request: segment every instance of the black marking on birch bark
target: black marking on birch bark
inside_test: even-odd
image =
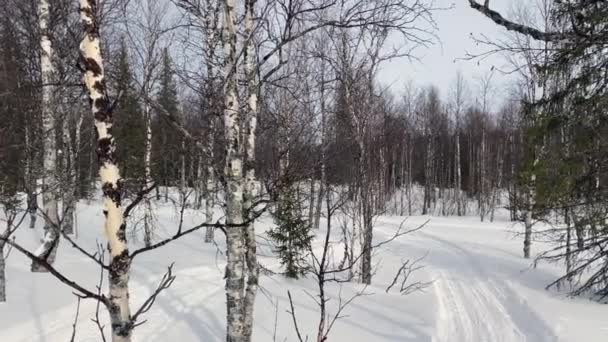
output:
[[[86,57],[82,59],[85,67],[85,70],[92,72],[94,76],[98,76],[102,74],[102,70],[100,66],[97,61],[93,58],[89,57]],[[96,84],[98,83],[97,81]]]
[[[101,108],[97,108],[96,106],[97,110],[95,112],[94,116],[96,120],[102,122],[107,123],[108,121],[109,113]]]
[[[111,303],[108,308],[109,312],[110,312],[112,329],[113,333],[119,336],[125,337],[129,336],[133,328],[133,323],[130,317],[127,321],[123,321],[120,317],[120,306],[115,304]]]
[[[252,160],[248,158],[246,158],[244,162],[244,169],[245,171],[254,170],[256,165],[255,161]]]
[[[125,249],[118,255],[113,258],[109,266],[109,275],[111,283],[116,286],[121,287],[126,287],[128,279],[126,280],[121,278],[126,275],[128,276],[128,271],[130,267],[131,260],[130,258],[128,249]]]
[[[104,85],[103,81],[97,81],[93,84],[93,88],[99,92],[103,94],[105,93],[105,83]],[[104,97],[105,99],[105,94]]]
[[[118,185],[114,186],[114,184],[110,182],[105,182],[102,186],[103,195],[111,199],[114,204],[118,207],[120,207],[121,203],[121,191],[119,186]]]
[[[126,237],[126,224],[127,223],[123,222],[120,227],[118,231],[116,233],[117,238],[122,242],[125,243],[127,242]]]
[[[111,113],[107,110],[109,107],[109,102],[105,96],[97,99],[96,99],[94,104],[97,109],[101,111],[102,110],[105,112],[106,116],[111,118]]]
[[[102,163],[107,162],[116,165],[116,157],[114,151],[114,144],[113,139],[110,135],[110,137],[106,137],[98,140],[96,152],[98,156],[99,161]],[[117,184],[117,187],[120,188],[122,184]]]

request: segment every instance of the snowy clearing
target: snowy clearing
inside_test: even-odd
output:
[[[549,264],[530,269],[530,262],[521,258],[521,239],[515,236],[516,226],[506,220],[493,223],[480,223],[478,218],[446,218],[415,216],[407,219],[404,225],[410,229],[430,220],[422,230],[398,238],[375,251],[376,272],[373,285],[346,307],[342,318],[337,321],[329,337],[333,341],[462,341],[603,342],[608,340],[608,306],[583,299],[571,299],[562,294],[544,290],[545,285],[559,275],[560,269]],[[202,231],[135,259],[131,284],[132,298],[135,308],[154,289],[168,265],[174,261],[177,278],[172,287],[161,295],[145,318],[147,322],[135,330],[134,339],[138,341],[222,341],[225,333],[225,310],[223,238],[219,235],[218,246],[203,243]],[[69,289],[47,274],[29,273],[29,262],[16,251],[12,251],[7,264],[8,302],[0,305],[0,341],[18,342],[33,341],[53,342],[70,340],[76,308],[76,299]],[[299,327],[303,335],[313,338],[318,320],[317,306],[310,296],[316,294],[312,279],[289,280],[280,275],[265,275],[261,282],[262,292],[256,301],[254,341],[297,341],[289,307],[287,289],[293,294]],[[58,256],[58,268],[91,288],[97,285],[99,272],[92,272],[95,266],[63,241]],[[402,260],[421,258],[424,268],[415,275],[416,280],[433,282],[426,289],[404,296],[395,291],[385,293]],[[98,206],[80,202],[78,207],[79,243],[94,251],[95,241],[100,241],[101,212]],[[95,316],[95,302],[84,300],[81,304],[76,341],[100,341],[97,327],[89,320]],[[375,240],[381,241],[391,236],[405,218],[384,216],[376,221]],[[331,294],[330,311],[335,309],[340,297],[347,299],[362,289],[360,285],[347,283],[341,287],[333,283],[329,289]],[[175,208],[159,205],[157,220],[169,235],[177,219]],[[22,227],[16,240],[31,248],[36,245],[37,236],[30,230]],[[277,269],[278,262],[261,247],[262,264]],[[262,233],[273,221],[264,216],[256,225]],[[185,223],[200,222],[201,215],[192,210]],[[101,319],[107,322],[107,314],[101,310]]]

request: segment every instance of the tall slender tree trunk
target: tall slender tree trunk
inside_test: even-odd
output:
[[[498,174],[497,178],[496,183],[492,191],[492,198],[490,206],[490,222],[493,222],[494,220],[495,211],[498,200],[498,196],[500,195],[501,183],[502,185],[504,159],[499,151],[497,153],[497,168],[498,168],[497,172]]]
[[[509,167],[510,173],[509,177],[510,179],[510,184],[511,190],[510,188],[511,196],[509,196],[514,198],[510,202],[510,217],[511,221],[515,221],[517,214],[517,205],[516,207],[517,199],[517,189],[516,185],[517,183],[515,177],[515,139],[514,135],[515,133],[511,130],[509,130],[509,135],[508,139],[509,143],[510,159],[510,169]]]
[[[232,71],[232,66],[236,65],[237,59],[236,51],[237,47],[237,37],[235,0],[225,0],[224,9],[224,42],[225,56],[224,105],[224,133],[226,142],[224,175],[225,181],[226,223],[230,225],[243,225],[243,161],[242,154],[243,150],[241,141],[237,73]],[[227,319],[227,342],[246,342],[245,335],[244,301],[245,261],[245,254],[246,248],[243,227],[228,226],[226,230],[227,258],[226,273]]]
[[[311,225],[314,219],[315,199],[316,199],[315,192],[315,182],[314,171],[312,176],[311,174],[310,183],[309,199],[308,206],[309,204],[308,211],[308,223]]]
[[[206,223],[210,225],[213,221],[215,192],[215,181],[214,158],[214,136],[215,118],[213,113],[209,118],[209,124],[208,126],[209,130],[206,153],[207,155],[206,185],[205,206],[205,215]],[[210,243],[214,240],[214,228],[210,226],[206,227],[205,242]]]
[[[0,241],[0,302],[6,302],[6,287],[5,258],[4,251],[5,243],[4,241]]]
[[[75,183],[75,153],[71,144],[72,139],[69,130],[69,121],[66,117],[62,122],[63,142],[63,154],[62,152],[64,163],[63,167],[64,173],[64,179],[62,183],[63,189],[63,201],[62,212],[63,210],[62,226],[63,232],[67,234],[74,234],[74,219],[76,200]]]
[[[566,273],[569,274],[572,269],[572,265],[571,242],[571,222],[569,210],[567,207],[564,211],[564,218],[566,226],[566,250],[565,254],[566,264]],[[567,280],[571,280],[570,278]]]
[[[432,138],[427,130],[426,134],[426,138],[427,144],[424,170],[425,180],[424,197],[423,202],[422,215],[427,215],[431,206],[431,193],[433,185],[432,165],[433,153]]]
[[[245,64],[245,73],[247,80],[248,96],[246,106],[247,119],[245,140],[245,184],[244,201],[245,213],[247,213],[246,219],[250,220],[253,214],[253,203],[256,193],[255,162],[255,145],[258,109],[258,86],[256,81],[255,56],[255,50],[252,42],[252,38],[254,27],[254,7],[257,0],[246,0],[245,5],[245,37],[247,37],[244,60]],[[257,260],[257,249],[254,222],[250,222],[245,229],[245,237],[247,278],[245,294],[243,306],[244,312],[244,337],[245,341],[250,342],[252,337],[253,327],[253,320],[254,306],[258,288],[259,274],[259,268]]]
[[[463,216],[462,204],[463,206],[462,191],[462,176],[460,152],[460,134],[459,119],[459,115],[457,115],[456,118],[457,123],[456,128],[456,135],[455,168],[455,195],[457,210],[457,216]]]
[[[528,187],[527,200],[527,206],[525,214],[524,223],[524,245],[523,250],[524,254],[524,258],[530,258],[531,250],[532,229],[533,223],[534,197],[534,186],[536,178],[535,171],[532,171],[530,178],[530,183]],[[538,160],[535,156],[534,165],[537,165]]]
[[[32,157],[35,155],[31,140],[29,125],[25,125],[25,149],[26,153],[24,169],[25,173],[27,192],[27,208],[30,219],[30,229],[35,228],[37,217],[37,211],[38,207],[37,198],[37,179],[35,169],[35,162],[36,158]]]
[[[408,143],[408,147],[407,154],[408,152],[407,163],[407,188],[408,210],[408,215],[411,216],[412,214],[412,195],[411,197],[412,191],[413,182],[412,171],[412,152],[413,146],[412,148],[411,143],[412,142]]]
[[[112,131],[112,110],[110,102],[107,97],[99,31],[96,18],[97,4],[96,0],[80,0],[80,15],[84,33],[80,46],[80,50],[85,71],[84,79],[90,102],[92,113],[94,117],[97,139],[97,155],[99,163],[99,174],[101,178],[105,221],[104,225],[105,235],[108,240],[108,250],[110,255],[109,274],[109,291],[108,300],[113,342],[130,342],[133,327],[129,301],[129,279],[131,262],[126,239],[126,226],[123,220],[123,213],[121,207],[122,183],[115,153],[116,147]]]
[[[187,186],[186,181],[186,155],[185,138],[182,138],[180,150],[180,181],[179,185],[180,195],[180,201],[182,205],[186,205]]]
[[[480,178],[479,183],[480,181],[479,202],[479,207],[480,219],[483,223],[486,213],[486,191],[489,191],[486,188],[486,182],[487,180],[485,160],[486,156],[486,138],[485,127],[482,127],[481,148],[479,156]]]
[[[205,182],[204,184],[206,192],[205,197],[205,211],[206,223],[209,224],[213,222],[215,200],[217,191],[215,169],[215,138],[216,116],[218,115],[220,104],[220,93],[216,88],[216,73],[214,65],[215,50],[218,45],[217,40],[221,36],[218,25],[222,4],[219,2],[208,2],[208,8],[207,13],[211,14],[206,16],[203,23],[206,31],[206,42],[207,48],[205,52],[205,62],[207,71],[206,88],[207,99],[209,104],[209,112],[207,116],[208,121],[207,130],[207,141],[205,153],[207,162]],[[210,243],[214,240],[214,227],[206,227],[205,242]]]
[[[325,144],[326,134],[326,120],[325,89],[325,62],[321,60],[321,79],[320,83],[321,127],[321,149],[320,172],[320,184],[316,204],[314,223],[313,225],[314,229],[319,229],[320,225],[320,220],[322,208],[323,198],[325,196],[326,176],[326,148]]]
[[[146,134],[144,144],[144,188],[152,187],[151,165],[152,143],[152,115],[149,104],[146,102],[144,105],[144,116]],[[152,203],[148,195],[144,200],[144,242],[145,246],[150,246],[152,243],[153,219],[152,214]]]
[[[38,16],[41,35],[40,40],[41,51],[40,56],[40,63],[42,84],[42,122],[44,133],[43,184],[43,217],[45,218],[44,235],[41,246],[35,251],[35,255],[46,260],[50,265],[54,262],[60,235],[60,222],[58,212],[58,193],[57,168],[56,133],[55,135],[56,126],[53,97],[54,87],[50,84],[54,81],[53,50],[49,30],[50,10],[48,0],[40,0],[38,4]],[[33,261],[30,269],[34,272],[42,272],[47,271],[44,267]]]

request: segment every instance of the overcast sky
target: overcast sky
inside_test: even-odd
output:
[[[440,42],[429,47],[417,50],[416,55],[420,58],[419,62],[402,59],[385,64],[380,73],[380,80],[385,85],[390,85],[392,92],[398,94],[408,80],[412,80],[416,85],[424,86],[434,84],[439,88],[441,93],[445,96],[459,69],[469,82],[472,89],[476,88],[475,79],[491,70],[492,66],[500,67],[507,65],[502,57],[497,55],[482,61],[457,60],[466,56],[466,52],[475,53],[487,51],[487,47],[477,45],[471,38],[471,33],[478,34],[484,32],[488,37],[505,35],[505,31],[479,13],[469,7],[468,0],[435,0],[438,7],[454,7],[449,10],[436,12],[434,17],[438,27],[438,35]],[[502,99],[505,95],[504,85],[512,81],[515,76],[505,76],[495,72],[493,78],[496,91],[494,95]],[[506,16],[513,7],[520,0],[491,0],[490,7],[497,10]]]

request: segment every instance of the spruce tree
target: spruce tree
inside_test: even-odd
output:
[[[160,180],[164,186],[169,186],[177,177],[179,169],[179,161],[178,154],[181,149],[180,143],[182,139],[180,135],[167,121],[162,115],[157,115],[153,118],[152,127],[153,132],[152,155],[152,160],[157,162],[153,166],[154,178]],[[179,112],[179,103],[177,93],[177,87],[174,78],[175,74],[172,65],[172,61],[167,49],[164,49],[162,59],[162,66],[160,71],[158,92],[156,98],[156,102],[165,110],[175,117],[180,117]]]
[[[128,51],[126,44],[123,39],[121,43],[117,58],[115,82],[115,88],[116,92],[119,97],[116,105],[121,114],[120,118],[114,123],[114,129],[116,140],[120,142],[117,146],[117,152],[120,162],[119,167],[129,189],[134,191],[140,189],[144,174],[144,164],[143,160],[144,154],[145,124],[143,114],[133,82],[133,75],[130,66]]]
[[[278,255],[282,265],[285,269],[285,276],[292,278],[298,278],[306,273],[307,269],[304,262],[309,250],[313,236],[310,233],[310,223],[304,217],[304,210],[294,185],[289,185],[280,196],[278,201],[276,210],[273,215],[277,226],[273,229],[269,231],[268,235],[276,244],[275,251]]]

